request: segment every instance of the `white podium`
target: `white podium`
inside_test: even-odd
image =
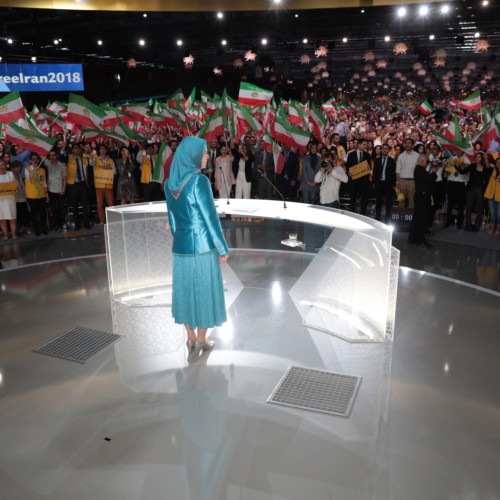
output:
[[[399,251],[392,246],[392,232],[390,227],[369,218],[343,211],[290,202],[285,209],[282,202],[262,200],[230,200],[220,199],[215,201],[223,226],[231,218],[270,220],[278,224],[300,223],[305,232],[322,228],[320,242],[316,236],[314,248],[301,245],[279,245],[283,252],[297,251],[313,253],[310,263],[288,292],[301,316],[304,326],[325,332],[350,342],[381,342],[393,339],[399,260]],[[106,242],[109,285],[112,300],[128,307],[169,307],[171,302],[171,257],[172,237],[168,223],[167,207],[164,201],[107,208]],[[230,267],[231,260],[223,268],[226,303],[228,310],[244,286]],[[251,252],[247,239],[241,238],[241,246],[232,248]],[[266,240],[261,238],[260,252]]]

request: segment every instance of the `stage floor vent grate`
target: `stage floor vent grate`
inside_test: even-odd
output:
[[[361,377],[308,368],[290,366],[266,402],[344,417],[349,417],[361,382]]]
[[[52,340],[33,350],[33,352],[80,363],[84,363],[122,337],[121,335],[117,334],[80,327],[73,327]]]

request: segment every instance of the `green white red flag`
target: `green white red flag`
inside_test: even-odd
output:
[[[163,186],[164,183],[168,178],[172,161],[174,156],[174,153],[164,140],[162,141],[157,157],[152,175],[152,181],[158,182]]]
[[[56,138],[50,138],[44,134],[31,129],[24,129],[10,122],[5,129],[5,139],[24,148],[29,151],[38,153],[41,156],[46,156],[56,142]]]
[[[481,92],[477,91],[470,95],[465,99],[462,101],[458,102],[458,106],[465,110],[469,111],[472,110],[480,110],[481,108],[481,100],[480,93]]]
[[[266,104],[270,102],[273,96],[273,91],[266,90],[259,87],[250,83],[240,82],[240,88],[238,98],[238,103],[248,106],[261,106]]]
[[[99,106],[92,103],[83,97],[72,93],[69,94],[68,111],[64,121],[74,124],[91,128],[99,128],[103,119],[106,115],[105,111]]]
[[[122,135],[109,131],[99,129],[95,129],[87,127],[83,127],[83,132],[85,136],[85,141],[88,142],[110,139],[123,143],[127,147],[129,146],[129,142],[127,138]]]
[[[275,121],[271,129],[271,134],[274,139],[289,145],[292,147],[296,147],[300,150],[306,151],[311,135],[309,131],[305,131],[293,126],[280,116],[276,116]]]
[[[427,101],[424,101],[424,102],[420,104],[418,108],[420,112],[426,116],[433,112],[434,110],[433,106]]]
[[[119,119],[118,120],[118,129],[115,129],[115,131],[118,130],[127,138],[129,142],[133,144],[137,144],[141,142],[146,142],[147,138],[146,137],[139,134],[132,130]],[[120,132],[116,133],[120,134]]]
[[[321,111],[316,108],[314,104],[311,104],[310,114],[309,117],[309,121],[312,126],[314,135],[320,143],[323,139],[324,131],[327,125],[327,120],[325,116],[321,112]]]
[[[27,114],[24,107],[20,96],[19,91],[15,90],[0,100],[0,123],[7,124],[22,118]]]
[[[223,122],[221,114],[218,109],[205,123],[203,127],[198,131],[197,137],[204,139],[209,142],[215,139],[224,134],[224,129]]]
[[[449,122],[448,127],[444,133],[444,136],[451,140],[452,141],[458,142],[462,142],[463,141],[459,123],[456,115],[453,115],[453,119]]]

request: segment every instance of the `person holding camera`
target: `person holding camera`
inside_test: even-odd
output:
[[[314,178],[314,182],[320,185],[320,204],[326,207],[335,208],[339,208],[339,192],[341,183],[347,183],[349,179],[342,167],[336,165],[337,158],[335,153],[327,152],[323,154],[323,159],[320,164],[320,168]]]
[[[428,227],[432,204],[432,198],[431,194],[437,178],[437,172],[441,167],[440,163],[436,162],[432,163],[430,173],[427,169],[428,165],[428,159],[426,155],[420,155],[418,159],[414,172],[415,187],[414,208],[414,213],[412,223],[410,229],[408,242],[418,246],[423,245],[429,248],[433,247],[426,241],[425,237]]]

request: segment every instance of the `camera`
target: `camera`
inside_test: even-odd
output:
[[[330,167],[333,167],[333,163],[329,160],[322,160],[320,166],[322,169],[326,169]]]

